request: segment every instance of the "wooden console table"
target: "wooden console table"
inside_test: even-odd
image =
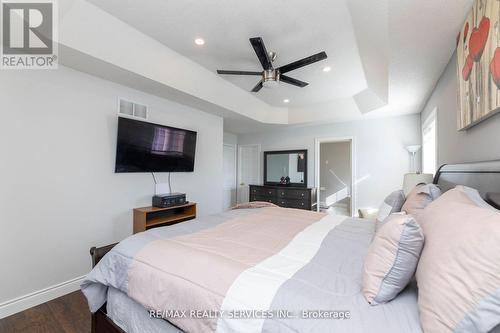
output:
[[[196,203],[190,202],[185,204],[166,208],[148,207],[137,208],[133,210],[133,234],[138,233],[154,227],[170,225],[182,222],[196,218]]]

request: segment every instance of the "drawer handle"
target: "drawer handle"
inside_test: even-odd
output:
[[[304,197],[304,193],[302,193],[301,196]]]

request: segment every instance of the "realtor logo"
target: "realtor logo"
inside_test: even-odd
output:
[[[57,49],[56,36],[57,31],[56,8],[56,3],[52,0],[22,2],[18,0],[1,0],[2,33],[1,54],[1,60],[0,67],[3,69],[57,69]]]

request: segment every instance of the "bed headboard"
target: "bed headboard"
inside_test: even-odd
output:
[[[483,198],[495,207],[500,209],[500,160],[457,164],[445,164],[438,170],[434,179],[434,184],[438,184],[443,192],[447,191],[453,188],[457,185],[464,185],[478,190]]]

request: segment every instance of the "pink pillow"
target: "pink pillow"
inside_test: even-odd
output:
[[[464,187],[458,187],[445,193],[422,212],[418,220],[424,232],[425,242],[416,274],[419,291],[418,300],[421,324],[424,332],[488,332],[500,323],[500,212],[482,204],[475,194]]]
[[[364,264],[363,275],[363,294],[369,303],[373,305],[387,302],[395,298],[408,284],[414,275],[416,269],[420,254],[424,245],[424,237],[421,228],[412,216],[399,214],[393,214],[388,217],[386,222],[378,229],[368,251]]]
[[[258,201],[254,201],[252,202],[242,203],[238,204],[234,207],[231,209],[249,209],[256,208],[275,207],[280,207],[270,202]]]
[[[416,217],[432,202],[438,198],[441,194],[440,189],[436,185],[432,184],[420,184],[415,187],[408,195],[405,202],[402,207],[400,211],[404,211],[408,214]]]

